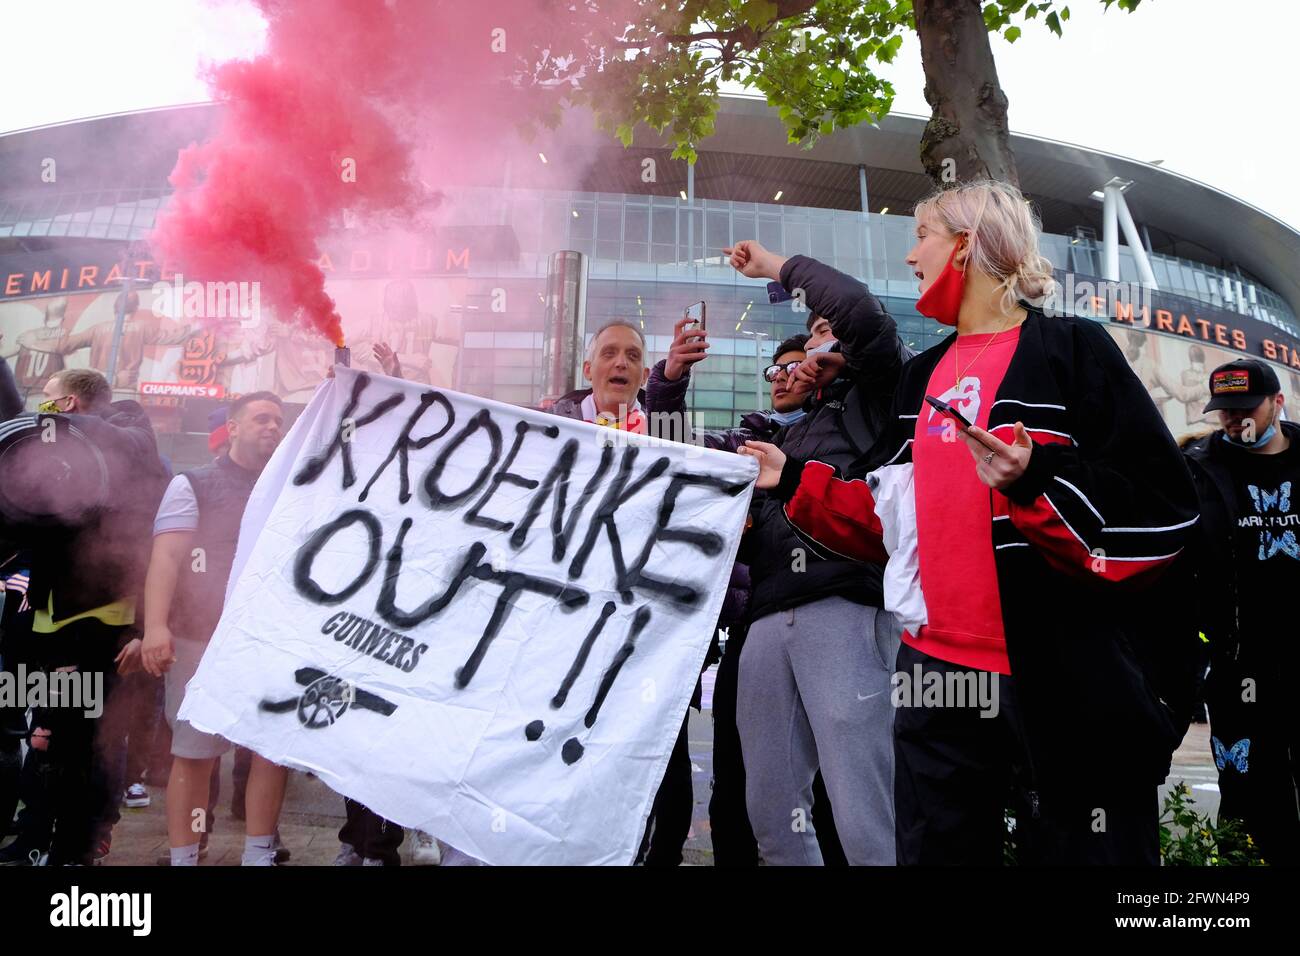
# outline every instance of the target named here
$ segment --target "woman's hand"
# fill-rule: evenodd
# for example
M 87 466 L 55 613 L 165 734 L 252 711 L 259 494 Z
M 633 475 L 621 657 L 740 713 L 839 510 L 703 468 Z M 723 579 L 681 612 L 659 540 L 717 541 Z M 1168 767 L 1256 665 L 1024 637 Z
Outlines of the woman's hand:
M 990 487 L 1000 491 L 1007 488 L 1024 474 L 1034 447 L 1021 422 L 1017 422 L 1014 427 L 1014 442 L 1010 446 L 985 430 L 974 426 L 963 432 L 958 432 L 977 462 L 977 472 L 980 480 Z
M 755 487 L 761 489 L 775 488 L 779 482 L 787 457 L 777 446 L 771 443 L 751 440 L 738 449 L 738 453 L 754 458 L 758 462 L 760 470 Z

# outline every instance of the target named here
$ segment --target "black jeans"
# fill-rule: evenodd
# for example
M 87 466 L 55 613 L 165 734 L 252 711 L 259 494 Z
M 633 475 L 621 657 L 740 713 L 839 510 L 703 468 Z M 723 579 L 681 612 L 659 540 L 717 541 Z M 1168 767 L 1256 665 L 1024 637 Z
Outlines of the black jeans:
M 126 734 L 126 743 L 124 761 L 124 779 L 127 785 L 144 782 L 157 762 L 156 758 L 161 727 L 165 725 L 163 681 L 141 671 L 123 678 L 119 693 L 125 698 L 120 703 Z
M 637 860 L 647 866 L 679 866 L 683 860 L 682 851 L 690 830 L 694 803 L 691 762 L 687 734 L 690 708 L 688 707 L 680 732 L 669 758 L 664 777 L 654 800 Z
M 745 772 L 736 715 L 739 662 L 746 628 L 733 625 L 717 671 L 712 702 L 712 712 L 714 732 L 712 790 L 708 807 L 715 866 L 758 866 L 758 847 L 747 812 L 745 790 Z
M 19 797 L 22 764 L 21 741 L 29 730 L 25 712 L 16 707 L 0 707 L 0 839 L 10 833 Z
M 50 864 L 91 863 L 94 846 L 104 827 L 110 828 L 117 815 L 117 803 L 121 798 L 121 776 L 114 761 L 102 745 L 108 741 L 100 739 L 101 722 L 74 709 L 65 709 L 51 730 L 49 757 L 55 772 L 55 791 L 53 795 L 53 813 L 56 823 L 50 850 Z M 113 681 L 106 672 L 104 682 L 106 696 L 111 694 Z
M 12 830 L 18 836 L 13 845 L 22 848 L 24 856 L 33 849 L 45 854 L 49 849 L 54 826 L 53 813 L 55 787 L 55 770 L 49 759 L 48 753 L 31 748 L 24 759 L 19 780 L 19 795 L 24 807 L 18 814 Z
M 363 859 L 379 859 L 387 866 L 400 866 L 399 848 L 404 838 L 404 828 L 379 816 L 363 805 L 345 797 L 346 822 L 339 832 L 339 842 L 351 845 Z
M 120 819 L 122 794 L 127 786 L 142 781 L 154 743 L 157 722 L 163 719 L 161 700 L 157 698 L 156 717 L 150 715 L 163 681 L 142 672 L 137 672 L 122 678 L 114 678 L 112 692 L 108 694 L 96 733 L 96 750 L 104 778 L 104 799 L 98 815 L 96 829 L 99 836 L 107 836 Z M 106 680 L 106 692 L 110 683 Z
M 49 811 L 56 824 L 50 848 L 50 864 L 91 864 L 96 841 L 116 822 L 123 786 L 124 761 L 119 736 L 125 734 L 125 725 L 114 718 L 122 712 L 112 701 L 119 683 L 114 658 L 123 628 L 106 625 L 95 619 L 83 619 L 65 626 L 56 634 L 36 636 L 38 640 L 67 642 L 62 646 L 77 648 L 75 676 L 86 691 L 86 674 L 91 676 L 90 689 L 102 692 L 97 716 L 87 700 L 63 702 L 42 710 L 37 724 L 50 730 L 48 757 L 53 773 L 52 789 Z M 51 681 L 59 680 L 57 673 L 50 673 Z
M 978 706 L 900 706 L 895 717 L 895 805 L 898 864 L 1001 866 L 1006 838 L 1005 809 L 1015 810 L 1015 854 L 1019 865 L 1159 865 L 1159 809 L 1156 785 L 1111 780 L 1099 787 L 1087 778 L 1106 776 L 1106 767 L 1083 768 L 1076 786 L 1041 787 L 1031 798 L 1025 769 L 1026 760 L 1012 678 L 964 668 L 936 659 L 904 643 L 898 653 L 896 671 L 911 679 L 919 663 L 922 674 L 975 673 L 980 680 L 996 681 L 997 716 L 985 718 Z

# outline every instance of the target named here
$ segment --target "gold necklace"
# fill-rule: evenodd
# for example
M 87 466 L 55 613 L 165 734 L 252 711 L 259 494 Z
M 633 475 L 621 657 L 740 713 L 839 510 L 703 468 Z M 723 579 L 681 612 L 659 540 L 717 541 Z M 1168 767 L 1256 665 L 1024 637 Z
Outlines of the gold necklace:
M 969 372 L 1000 334 L 1011 329 L 1016 317 L 1012 316 L 1013 322 L 993 334 L 973 359 L 968 364 L 965 372 Z M 954 341 L 954 369 L 955 373 L 954 390 L 959 389 L 963 373 L 960 369 L 960 337 Z

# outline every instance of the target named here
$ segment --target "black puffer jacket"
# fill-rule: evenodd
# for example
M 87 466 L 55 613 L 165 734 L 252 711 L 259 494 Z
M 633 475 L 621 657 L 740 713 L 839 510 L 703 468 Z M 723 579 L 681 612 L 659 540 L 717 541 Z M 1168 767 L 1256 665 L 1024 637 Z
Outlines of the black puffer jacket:
M 862 282 L 808 257 L 794 255 L 781 270 L 781 282 L 788 291 L 801 288 L 809 311 L 827 318 L 846 358 L 846 372 L 832 385 L 807 402 L 805 418 L 768 436 L 753 433 L 758 420 L 746 415 L 748 427 L 700 435 L 705 445 L 733 451 L 750 438 L 773 441 L 794 458 L 819 460 L 845 467 L 870 449 L 884 430 L 901 366 L 912 354 L 898 337 L 894 320 Z M 845 559 L 798 537 L 783 517 L 781 503 L 758 491 L 751 506 L 753 525 L 743 539 L 738 560 L 748 563 L 752 582 L 750 617 L 754 619 L 830 596 L 840 596 L 860 604 L 881 605 L 883 566 Z M 665 361 L 653 368 L 646 390 L 649 413 L 683 413 L 690 374 L 672 382 L 664 376 Z

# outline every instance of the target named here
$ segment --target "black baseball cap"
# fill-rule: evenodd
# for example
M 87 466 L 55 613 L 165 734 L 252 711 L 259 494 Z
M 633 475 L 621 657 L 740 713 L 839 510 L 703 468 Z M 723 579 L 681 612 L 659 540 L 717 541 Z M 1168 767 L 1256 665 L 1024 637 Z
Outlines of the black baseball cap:
M 1220 366 L 1211 372 L 1209 381 L 1211 400 L 1204 408 L 1204 412 L 1221 409 L 1250 409 L 1256 407 L 1263 399 L 1277 394 L 1281 389 L 1277 374 L 1263 362 L 1253 359 L 1239 359 Z

